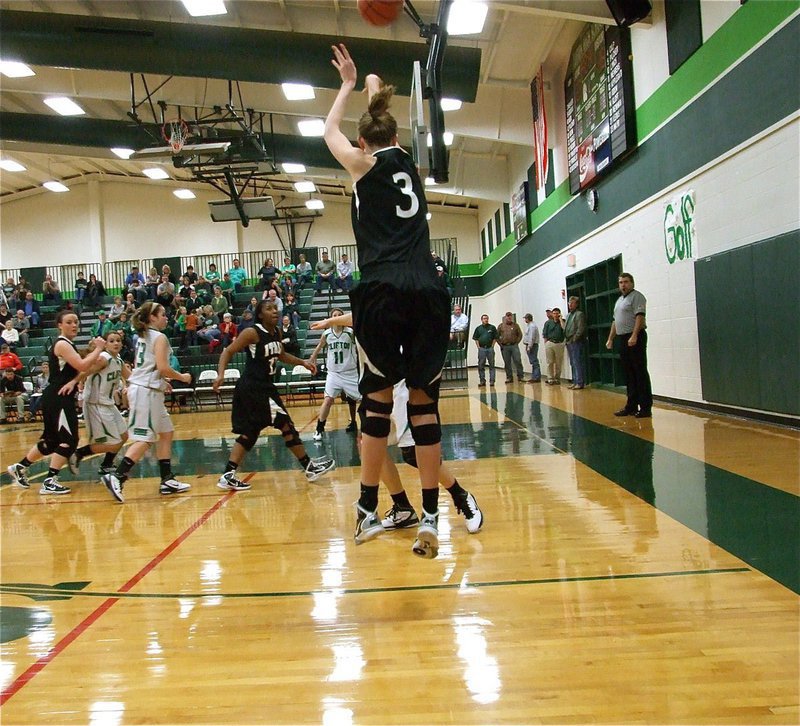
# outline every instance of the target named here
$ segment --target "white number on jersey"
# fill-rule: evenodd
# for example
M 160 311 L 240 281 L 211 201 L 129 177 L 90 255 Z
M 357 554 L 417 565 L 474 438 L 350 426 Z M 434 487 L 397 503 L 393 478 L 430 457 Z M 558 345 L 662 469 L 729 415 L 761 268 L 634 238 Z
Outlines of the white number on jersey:
M 401 187 L 400 190 L 402 194 L 409 196 L 410 200 L 410 209 L 404 210 L 397 204 L 395 208 L 397 216 L 401 218 L 411 218 L 415 216 L 419 209 L 419 200 L 414 192 L 411 178 L 409 174 L 405 172 L 398 172 L 393 175 L 392 180 Z

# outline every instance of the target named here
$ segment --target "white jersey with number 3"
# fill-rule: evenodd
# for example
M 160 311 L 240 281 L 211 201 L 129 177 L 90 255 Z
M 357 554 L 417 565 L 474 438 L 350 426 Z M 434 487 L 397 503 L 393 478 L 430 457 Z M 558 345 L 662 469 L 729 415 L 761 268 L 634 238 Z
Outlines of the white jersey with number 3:
M 155 356 L 155 342 L 165 334 L 152 328 L 148 328 L 144 333 L 139 336 L 136 346 L 135 367 L 128 380 L 129 384 L 137 385 L 160 391 L 164 389 L 164 381 L 157 368 Z M 167 340 L 167 357 L 172 350 Z

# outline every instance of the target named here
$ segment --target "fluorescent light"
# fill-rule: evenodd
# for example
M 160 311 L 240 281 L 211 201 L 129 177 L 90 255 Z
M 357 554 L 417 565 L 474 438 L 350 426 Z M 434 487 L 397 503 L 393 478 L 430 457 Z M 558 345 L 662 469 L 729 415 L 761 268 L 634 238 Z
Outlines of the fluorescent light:
M 284 173 L 291 174 L 305 173 L 306 169 L 305 165 L 298 163 L 282 163 L 281 166 L 284 172 Z
M 196 17 L 206 16 L 228 14 L 223 0 L 182 0 L 183 4 L 191 16 Z
M 450 98 L 442 98 L 440 104 L 442 111 L 452 111 L 459 110 L 462 106 L 462 101 L 458 99 Z
M 321 119 L 307 119 L 305 120 L 298 121 L 298 129 L 302 136 L 311 137 L 321 137 L 324 133 L 324 121 Z
M 6 171 L 11 172 L 17 172 L 26 171 L 26 167 L 17 162 L 10 159 L 4 159 L 0 161 L 0 168 Z
M 61 183 L 56 181 L 49 181 L 43 183 L 43 187 L 53 192 L 61 193 L 70 191 L 68 187 Z
M 443 134 L 443 140 L 446 147 L 448 147 L 452 145 L 454 138 L 454 136 L 452 132 L 445 131 Z M 432 146 L 432 134 L 429 132 L 427 136 L 427 146 L 430 147 Z
M 316 187 L 314 183 L 310 181 L 301 181 L 295 183 L 294 186 L 297 192 L 302 193 L 312 193 L 316 191 Z
M 324 208 L 324 204 L 322 200 L 316 199 L 312 199 L 305 202 L 305 206 L 309 209 L 315 210 Z
M 483 28 L 488 10 L 487 4 L 481 0 L 455 0 L 451 6 L 447 23 L 447 32 L 451 35 L 464 35 L 480 33 Z
M 127 148 L 118 147 L 114 147 L 110 149 L 114 154 L 120 158 L 128 160 L 135 152 L 135 150 Z
M 425 178 L 424 183 L 425 186 L 432 186 L 436 185 L 436 180 L 435 182 L 434 178 L 429 176 Z
M 2 60 L 0 63 L 0 73 L 8 77 L 12 78 L 33 76 L 35 73 L 32 69 L 25 64 L 20 62 Z
M 156 180 L 161 180 L 169 178 L 167 172 L 160 168 L 147 168 L 149 169 L 144 169 L 142 173 L 151 179 Z
M 61 115 L 67 116 L 74 115 L 82 115 L 86 113 L 80 106 L 70 99 L 66 97 L 49 97 L 44 99 L 44 103 Z
M 307 100 L 315 98 L 315 93 L 313 87 L 307 84 L 283 83 L 281 85 L 284 95 L 287 100 Z
M 187 200 L 196 198 L 196 196 L 191 190 L 187 189 L 177 189 L 172 192 L 176 197 L 183 200 Z

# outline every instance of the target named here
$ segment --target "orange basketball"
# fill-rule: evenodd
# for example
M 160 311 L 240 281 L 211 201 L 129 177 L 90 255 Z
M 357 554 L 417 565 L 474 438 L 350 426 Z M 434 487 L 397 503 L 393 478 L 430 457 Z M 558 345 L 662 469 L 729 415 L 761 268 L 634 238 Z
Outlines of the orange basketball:
M 390 24 L 396 20 L 403 8 L 403 0 L 358 0 L 357 4 L 359 12 L 364 19 L 369 23 L 375 26 L 385 26 Z

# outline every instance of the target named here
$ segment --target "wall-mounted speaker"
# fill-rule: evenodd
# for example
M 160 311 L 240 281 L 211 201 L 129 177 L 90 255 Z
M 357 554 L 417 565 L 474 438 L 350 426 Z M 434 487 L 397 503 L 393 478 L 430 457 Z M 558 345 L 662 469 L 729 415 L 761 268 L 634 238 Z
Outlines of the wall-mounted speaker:
M 650 14 L 652 7 L 650 0 L 605 0 L 618 26 L 627 27 L 646 18 Z

